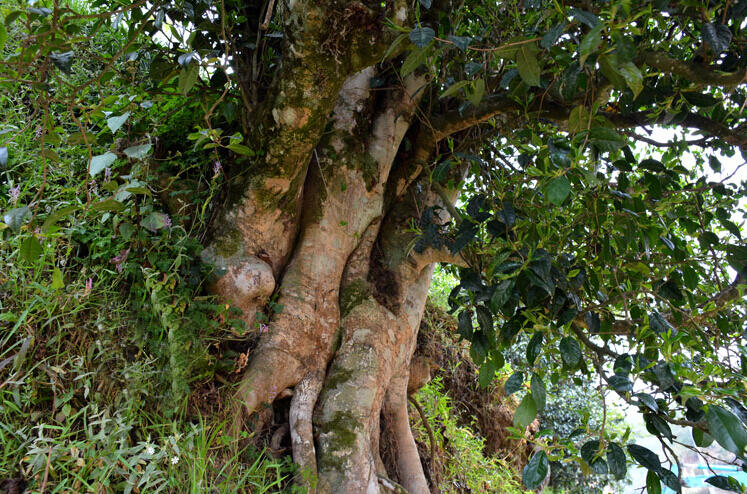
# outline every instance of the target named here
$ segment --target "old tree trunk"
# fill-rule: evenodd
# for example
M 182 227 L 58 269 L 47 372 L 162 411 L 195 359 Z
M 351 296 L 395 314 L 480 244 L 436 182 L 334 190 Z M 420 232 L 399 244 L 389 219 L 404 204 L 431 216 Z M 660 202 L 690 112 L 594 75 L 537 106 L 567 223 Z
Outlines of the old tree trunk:
M 409 367 L 435 261 L 443 260 L 438 252 L 412 253 L 411 221 L 426 207 L 454 195 L 453 191 L 432 192 L 422 165 L 447 133 L 433 127 L 421 111 L 426 78 L 413 74 L 402 81 L 377 65 L 391 40 L 381 27 L 380 12 L 357 3 L 291 2 L 285 22 L 285 49 L 283 66 L 260 108 L 254 110 L 253 129 L 247 139 L 262 156 L 233 181 L 232 200 L 216 229 L 215 239 L 202 256 L 215 265 L 220 276 L 214 284 L 215 292 L 241 309 L 250 328 L 272 294 L 277 293 L 282 311 L 273 315 L 237 391 L 236 429 L 254 411 L 292 389 L 290 421 L 294 460 L 317 480 L 316 492 L 378 492 L 394 489 L 379 454 L 379 436 L 385 432 L 396 439 L 397 478 L 409 493 L 429 492 L 408 421 L 407 394 Z M 404 4 L 390 16 L 404 23 L 406 10 Z M 371 90 L 372 78 L 387 77 L 385 86 Z

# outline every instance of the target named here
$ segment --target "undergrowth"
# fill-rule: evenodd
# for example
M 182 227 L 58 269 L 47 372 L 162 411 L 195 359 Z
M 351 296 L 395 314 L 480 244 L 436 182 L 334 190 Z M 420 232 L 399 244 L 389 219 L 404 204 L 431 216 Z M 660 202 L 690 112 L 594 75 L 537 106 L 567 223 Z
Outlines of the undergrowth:
M 237 451 L 224 436 L 219 392 L 203 393 L 220 374 L 230 375 L 235 367 L 231 352 L 217 345 L 247 332 L 232 312 L 204 293 L 209 274 L 198 259 L 223 175 L 212 156 L 177 151 L 202 113 L 198 103 L 172 93 L 150 98 L 140 89 L 149 83 L 133 79 L 126 87 L 113 84 L 95 84 L 78 97 L 96 109 L 97 120 L 80 123 L 72 110 L 50 99 L 41 112 L 20 84 L 15 92 L 0 93 L 0 148 L 6 148 L 9 156 L 0 165 L 0 491 L 57 492 L 129 493 L 276 492 L 288 489 L 295 470 L 288 459 L 277 459 L 249 447 Z M 97 34 L 71 67 L 71 82 L 98 76 L 103 58 L 117 46 L 123 32 L 106 28 Z M 103 169 L 94 170 L 90 157 L 110 153 L 117 157 Z M 130 63 L 148 63 L 143 59 L 117 62 L 113 70 L 127 72 Z M 12 50 L 19 41 L 19 33 L 10 31 L 5 50 Z M 0 5 L 0 19 L 10 11 Z
M 508 494 L 525 492 L 511 467 L 498 457 L 484 454 L 485 439 L 468 427 L 460 425 L 453 408 L 453 404 L 445 389 L 441 377 L 436 377 L 425 386 L 416 394 L 416 398 L 423 408 L 435 440 L 436 458 L 449 459 L 441 463 L 442 473 L 440 487 L 441 493 L 486 492 L 500 492 Z M 430 437 L 422 421 L 413 425 L 413 432 L 420 443 L 429 445 Z

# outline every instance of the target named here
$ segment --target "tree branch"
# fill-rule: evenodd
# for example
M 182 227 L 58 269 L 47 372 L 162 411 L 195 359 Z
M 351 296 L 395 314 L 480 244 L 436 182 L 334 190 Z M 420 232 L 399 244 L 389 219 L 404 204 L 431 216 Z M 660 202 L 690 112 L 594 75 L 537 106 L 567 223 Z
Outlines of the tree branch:
M 664 125 L 676 125 L 690 128 L 694 128 L 722 139 L 729 144 L 739 147 L 744 150 L 747 150 L 747 132 L 732 129 L 727 126 L 703 116 L 693 113 L 687 113 L 684 119 L 674 123 L 670 121 L 671 116 L 664 114 L 652 119 L 646 112 L 639 112 L 627 114 L 623 114 L 608 112 L 599 113 L 619 128 L 626 128 L 657 124 Z
M 711 304 L 715 304 L 719 308 L 727 303 L 740 298 L 739 285 L 745 284 L 745 280 L 740 273 L 728 287 L 722 290 L 702 304 L 698 305 L 697 309 L 702 309 Z M 612 323 L 611 330 L 605 334 L 622 335 L 629 335 L 635 325 L 643 322 L 639 320 L 617 320 Z M 583 314 L 579 314 L 573 321 L 572 329 L 580 339 L 583 334 L 581 328 L 589 330 Z M 702 314 L 693 314 L 689 312 L 692 317 L 688 317 L 680 326 L 702 322 Z M 600 354 L 599 350 L 606 350 L 590 342 L 595 348 L 583 342 L 593 350 Z M 672 313 L 661 314 L 669 323 Z M 612 356 L 608 353 L 604 352 L 607 356 Z
M 747 80 L 747 71 L 743 70 L 731 73 L 721 72 L 707 69 L 701 65 L 695 63 L 683 61 L 672 58 L 663 52 L 657 52 L 649 51 L 642 54 L 641 59 L 650 66 L 664 73 L 674 74 L 685 78 L 700 85 L 729 86 L 735 86 Z

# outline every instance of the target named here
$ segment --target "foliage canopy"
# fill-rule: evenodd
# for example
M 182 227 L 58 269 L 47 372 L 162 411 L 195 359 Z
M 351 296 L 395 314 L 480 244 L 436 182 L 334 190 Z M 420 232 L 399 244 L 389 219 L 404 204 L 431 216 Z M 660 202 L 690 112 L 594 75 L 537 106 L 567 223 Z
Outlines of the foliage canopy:
M 743 240 L 745 182 L 737 182 L 747 155 L 747 1 L 585 1 L 511 0 L 503 2 L 420 0 L 416 2 L 357 2 L 349 9 L 330 1 L 330 12 L 345 11 L 344 20 L 330 16 L 324 51 L 329 58 L 304 61 L 317 68 L 341 56 L 353 30 L 378 32 L 388 50 L 370 61 L 381 68 L 369 85 L 384 92 L 414 74 L 422 75 L 420 125 L 432 131 L 427 139 L 405 138 L 404 152 L 416 157 L 422 148 L 431 153 L 421 165 L 445 202 L 424 209 L 412 222 L 414 252 L 447 251 L 461 281 L 448 298 L 486 387 L 504 363 L 504 352 L 521 332 L 528 335 L 525 365 L 505 383 L 507 393 L 527 389 L 514 419 L 518 436 L 545 406 L 548 386 L 593 375 L 644 415 L 648 430 L 662 439 L 666 462 L 647 449 L 605 432 L 605 427 L 576 453 L 593 472 L 625 476 L 627 455 L 649 470 L 648 492 L 659 492 L 661 483 L 678 491 L 671 425 L 690 427 L 698 446 L 715 441 L 743 460 L 747 443 L 745 308 L 743 294 L 747 272 L 747 248 Z M 45 211 L 44 186 L 28 201 L 4 212 L 2 236 L 18 242 L 18 258 L 31 262 L 43 256 L 41 239 L 79 210 L 115 216 L 133 207 L 134 196 L 150 194 L 135 172 L 166 142 L 172 151 L 210 153 L 216 176 L 224 169 L 229 179 L 222 194 L 241 186 L 264 152 L 247 138 L 261 132 L 252 120 L 280 73 L 285 55 L 295 42 L 285 31 L 292 3 L 233 0 L 133 1 L 94 0 L 84 5 L 7 3 L 2 7 L 0 88 L 4 94 L 23 93 L 40 124 L 38 159 L 43 174 L 61 159 L 56 149 L 61 142 L 85 146 L 87 179 L 107 178 L 105 197 L 86 196 L 58 211 Z M 157 106 L 197 109 L 202 116 L 186 144 L 171 142 L 150 109 Z M 536 437 L 539 450 L 524 470 L 524 485 L 534 489 L 544 480 L 551 460 L 563 458 L 569 441 Z M 14 158 L 14 129 L 0 129 L 0 167 L 11 166 Z M 146 210 L 137 226 L 154 233 L 170 226 L 168 215 Z M 99 46 L 93 42 L 108 29 L 126 34 L 124 43 Z M 74 77 L 95 61 L 102 69 L 81 82 Z M 458 209 L 446 197 L 453 190 L 462 190 Z M 739 164 L 728 177 L 722 167 L 725 160 Z M 713 483 L 733 487 L 724 477 L 714 477 Z M 372 55 L 359 48 L 363 66 Z M 53 284 L 57 271 L 47 266 Z M 444 209 L 453 220 L 442 222 Z

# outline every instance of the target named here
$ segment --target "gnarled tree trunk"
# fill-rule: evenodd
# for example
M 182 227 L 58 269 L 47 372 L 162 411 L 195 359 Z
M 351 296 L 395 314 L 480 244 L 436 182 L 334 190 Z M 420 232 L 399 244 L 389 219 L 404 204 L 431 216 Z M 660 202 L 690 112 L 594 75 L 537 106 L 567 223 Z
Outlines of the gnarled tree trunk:
M 290 2 L 286 28 L 286 54 L 283 65 L 248 139 L 263 151 L 248 170 L 233 180 L 231 203 L 216 227 L 216 237 L 202 257 L 216 266 L 218 277 L 213 290 L 241 309 L 249 326 L 275 291 L 283 311 L 273 315 L 237 391 L 236 429 L 243 427 L 243 419 L 290 387 L 294 392 L 289 416 L 294 460 L 316 481 L 316 492 L 381 492 L 403 487 L 412 494 L 429 492 L 408 422 L 407 395 L 409 367 L 435 261 L 441 260 L 437 251 L 415 256 L 411 251 L 414 238 L 410 222 L 426 208 L 448 197 L 431 191 L 429 178 L 420 176 L 424 163 L 446 133 L 439 134 L 419 119 L 418 107 L 424 94 L 425 77 L 412 75 L 401 81 L 389 74 L 385 88 L 371 89 L 371 79 L 382 76 L 383 69 L 376 65 L 391 39 L 381 31 L 378 8 L 358 3 Z M 399 487 L 390 480 L 379 454 L 380 423 L 390 424 L 388 433 L 395 439 Z M 407 152 L 401 144 L 414 125 L 415 152 Z M 404 22 L 404 5 L 390 16 Z M 328 37 L 337 36 L 331 47 Z

